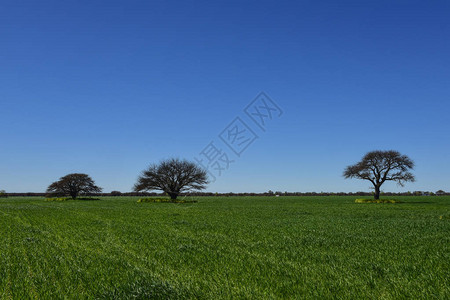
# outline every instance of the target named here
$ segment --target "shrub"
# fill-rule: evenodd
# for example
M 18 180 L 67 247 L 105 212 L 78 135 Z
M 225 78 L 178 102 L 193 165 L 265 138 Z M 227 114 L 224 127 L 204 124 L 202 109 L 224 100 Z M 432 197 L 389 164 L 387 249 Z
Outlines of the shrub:
M 141 198 L 136 202 L 141 203 L 195 203 L 198 201 L 192 200 L 173 199 L 163 198 L 155 198 L 150 197 L 146 198 Z
M 44 200 L 47 201 L 55 201 L 59 202 L 71 200 L 101 200 L 98 198 L 81 197 L 79 198 L 73 199 L 70 197 L 48 197 Z
M 357 199 L 356 198 L 355 203 L 402 203 L 401 201 L 389 199 L 379 199 L 375 200 L 371 199 Z
M 46 198 L 45 201 L 55 201 L 60 202 L 69 200 L 73 199 L 70 197 L 54 197 L 50 198 Z

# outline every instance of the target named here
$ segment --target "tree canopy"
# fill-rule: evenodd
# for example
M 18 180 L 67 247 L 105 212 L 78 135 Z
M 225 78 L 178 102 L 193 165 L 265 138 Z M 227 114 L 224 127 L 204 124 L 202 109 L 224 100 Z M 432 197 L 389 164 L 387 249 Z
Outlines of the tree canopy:
M 73 199 L 77 198 L 80 194 L 99 193 L 102 191 L 102 188 L 96 186 L 94 181 L 86 174 L 76 173 L 72 173 L 60 178 L 59 180 L 51 184 L 47 189 L 47 193 L 51 193 L 61 195 L 70 195 Z
M 387 181 L 395 181 L 398 185 L 403 186 L 405 182 L 414 182 L 415 178 L 413 174 L 408 171 L 414 169 L 414 163 L 408 156 L 400 154 L 399 152 L 394 150 L 384 151 L 377 150 L 368 153 L 363 157 L 361 161 L 353 165 L 346 167 L 343 176 L 346 178 L 356 178 L 370 181 L 373 185 L 375 191 L 374 198 L 379 200 L 380 192 L 380 188 L 383 183 Z
M 164 160 L 157 164 L 151 164 L 139 177 L 134 187 L 134 191 L 138 192 L 156 190 L 161 190 L 165 192 L 174 200 L 180 193 L 195 190 L 200 190 L 205 189 L 208 183 L 207 172 L 196 164 L 186 160 L 181 160 L 177 158 L 173 158 Z

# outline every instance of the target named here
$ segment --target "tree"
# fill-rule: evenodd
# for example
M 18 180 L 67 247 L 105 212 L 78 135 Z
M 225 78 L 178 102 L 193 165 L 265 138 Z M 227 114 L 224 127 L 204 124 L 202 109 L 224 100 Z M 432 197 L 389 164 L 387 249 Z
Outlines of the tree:
M 0 190 L 0 198 L 7 198 L 8 196 L 5 190 Z
M 380 193 L 380 188 L 383 183 L 387 181 L 395 181 L 398 185 L 403 186 L 406 181 L 415 182 L 415 177 L 408 171 L 414 168 L 414 163 L 408 156 L 400 154 L 398 151 L 389 150 L 391 151 L 373 151 L 366 154 L 361 161 L 354 165 L 348 166 L 345 170 L 343 176 L 346 178 L 355 178 L 367 180 L 373 184 L 375 192 L 374 193 L 374 199 L 379 199 Z
M 435 194 L 439 196 L 445 195 L 446 193 L 446 192 L 442 190 L 438 190 L 438 192 L 437 190 Z
M 206 170 L 198 166 L 194 163 L 186 160 L 182 160 L 175 158 L 171 158 L 160 162 L 159 164 L 153 164 L 143 171 L 134 187 L 134 191 L 138 192 L 154 190 L 160 190 L 166 192 L 172 200 L 175 200 L 180 193 L 192 190 L 201 190 L 205 188 L 208 183 L 207 174 Z
M 75 199 L 81 194 L 96 193 L 100 193 L 103 189 L 97 186 L 96 186 L 94 181 L 87 175 L 78 173 L 73 173 L 60 178 L 59 180 L 51 184 L 47 189 L 47 193 L 52 193 L 64 195 L 69 195 L 73 198 L 71 199 Z

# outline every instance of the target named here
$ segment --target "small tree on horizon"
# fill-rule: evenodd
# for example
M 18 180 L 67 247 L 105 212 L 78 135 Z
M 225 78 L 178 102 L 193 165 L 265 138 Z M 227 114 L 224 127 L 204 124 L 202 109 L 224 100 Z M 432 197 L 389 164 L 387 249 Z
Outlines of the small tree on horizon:
M 99 193 L 102 191 L 102 188 L 96 186 L 94 181 L 86 174 L 76 173 L 72 173 L 60 178 L 59 180 L 51 184 L 47 189 L 47 193 L 62 195 L 71 195 L 72 199 L 76 199 L 80 194 Z
M 437 190 L 435 194 L 439 196 L 445 195 L 446 193 L 446 192 L 442 190 L 438 190 L 438 192 Z
M 405 182 L 414 182 L 415 178 L 413 174 L 408 171 L 414 169 L 414 162 L 407 156 L 401 154 L 397 151 L 392 150 L 388 151 L 380 151 L 378 150 L 367 153 L 358 164 L 347 166 L 343 175 L 346 179 L 351 178 L 361 179 L 370 181 L 374 187 L 374 199 L 379 199 L 380 195 L 380 188 L 383 183 L 387 181 L 395 181 L 398 185 L 403 186 Z
M 205 170 L 194 163 L 186 160 L 181 160 L 177 158 L 171 158 L 160 162 L 159 164 L 151 164 L 138 178 L 138 180 L 133 189 L 136 192 L 160 190 L 168 194 L 172 200 L 175 200 L 180 193 L 192 190 L 200 190 L 205 189 L 208 182 L 206 169 Z

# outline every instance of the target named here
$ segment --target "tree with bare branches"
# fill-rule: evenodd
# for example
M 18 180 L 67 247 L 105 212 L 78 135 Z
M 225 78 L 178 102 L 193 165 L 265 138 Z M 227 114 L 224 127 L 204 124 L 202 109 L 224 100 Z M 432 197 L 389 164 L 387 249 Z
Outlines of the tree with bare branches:
M 134 187 L 134 191 L 138 192 L 156 190 L 161 190 L 167 193 L 173 201 L 175 200 L 180 193 L 192 190 L 200 190 L 205 189 L 208 183 L 207 172 L 196 164 L 192 162 L 175 158 L 161 161 L 159 164 L 153 164 L 143 171 Z
M 102 188 L 96 186 L 94 181 L 86 174 L 72 173 L 60 178 L 59 180 L 51 184 L 47 189 L 47 193 L 50 193 L 64 195 L 71 195 L 72 199 L 76 199 L 80 194 L 99 193 L 102 191 Z
M 398 185 L 403 186 L 405 182 L 414 182 L 415 178 L 413 174 L 408 171 L 414 169 L 414 163 L 408 156 L 400 154 L 398 151 L 391 150 L 389 151 L 373 151 L 366 154 L 361 161 L 353 165 L 346 167 L 343 176 L 346 178 L 356 178 L 370 181 L 374 187 L 374 199 L 379 199 L 380 193 L 380 188 L 383 183 L 387 181 L 395 181 Z

